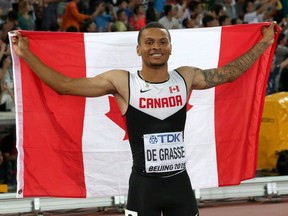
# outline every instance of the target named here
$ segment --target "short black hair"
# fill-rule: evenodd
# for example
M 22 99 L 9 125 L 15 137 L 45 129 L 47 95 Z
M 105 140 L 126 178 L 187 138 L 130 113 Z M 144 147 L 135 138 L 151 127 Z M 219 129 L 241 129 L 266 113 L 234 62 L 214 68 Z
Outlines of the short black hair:
M 186 28 L 188 28 L 188 24 L 189 18 L 185 18 L 182 22 L 182 26 Z
M 124 9 L 120 9 L 118 10 L 117 10 L 116 14 L 118 18 L 122 15 L 120 14 L 126 11 Z
M 220 26 L 222 26 L 222 25 L 225 21 L 227 18 L 230 18 L 226 15 L 221 15 L 218 19 Z
M 215 18 L 213 16 L 209 15 L 205 15 L 202 19 L 202 22 L 203 26 L 207 27 L 208 22 L 210 22 L 214 20 Z
M 166 16 L 172 11 L 173 7 L 172 5 L 168 4 L 164 6 L 164 15 Z
M 220 12 L 223 8 L 223 5 L 216 3 L 212 6 L 211 5 L 210 11 L 215 12 L 216 15 L 218 16 Z
M 156 28 L 167 30 L 166 31 L 168 34 L 169 40 L 171 43 L 171 36 L 169 30 L 163 26 L 163 25 L 156 21 L 153 22 L 151 22 L 147 24 L 147 25 L 140 29 L 140 31 L 139 31 L 137 40 L 138 44 L 140 44 L 140 40 L 142 33 L 145 29 Z

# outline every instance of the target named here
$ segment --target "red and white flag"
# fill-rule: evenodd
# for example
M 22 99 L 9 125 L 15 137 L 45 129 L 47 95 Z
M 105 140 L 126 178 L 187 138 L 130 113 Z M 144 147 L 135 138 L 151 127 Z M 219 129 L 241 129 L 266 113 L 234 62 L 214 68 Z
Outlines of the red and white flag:
M 170 93 L 175 93 L 179 92 L 179 86 L 177 85 L 175 86 L 173 86 L 169 87 Z
M 24 61 L 13 54 L 13 62 L 16 92 L 16 106 L 18 165 L 18 188 L 17 193 L 19 197 L 40 196 L 73 197 L 107 197 L 127 194 L 128 180 L 132 164 L 132 159 L 123 119 L 112 96 L 93 98 L 59 95 L 43 83 L 27 66 Z M 275 42 L 249 70 L 235 82 L 204 90 L 193 91 L 190 98 L 186 124 L 185 137 L 188 162 L 187 167 L 194 188 L 214 187 L 239 184 L 243 180 L 254 177 L 256 168 L 258 135 L 268 74 L 275 48 Z M 73 33 L 27 32 L 21 33 L 28 37 L 31 50 L 45 63 L 60 72 L 72 77 L 90 77 L 111 69 L 124 69 L 134 73 L 141 68 L 141 58 L 136 55 L 137 32 L 113 33 Z M 172 53 L 169 63 L 169 70 L 185 65 L 195 66 L 203 69 L 219 67 L 244 53 L 261 39 L 261 28 L 268 23 L 209 28 L 171 30 L 172 42 Z

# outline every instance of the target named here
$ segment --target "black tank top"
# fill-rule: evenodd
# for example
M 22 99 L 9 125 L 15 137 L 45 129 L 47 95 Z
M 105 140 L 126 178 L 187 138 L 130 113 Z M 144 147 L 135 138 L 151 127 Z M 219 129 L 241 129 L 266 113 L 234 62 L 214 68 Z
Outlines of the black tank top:
M 177 139 L 181 139 L 175 132 L 183 134 L 185 125 L 186 117 L 187 89 L 186 84 L 182 76 L 175 70 L 174 70 L 169 73 L 169 78 L 166 82 L 156 83 L 146 82 L 140 77 L 139 72 L 137 74 L 129 73 L 129 105 L 125 115 L 126 119 L 127 129 L 129 139 L 133 158 L 133 170 L 143 175 L 154 176 L 168 176 L 178 172 L 173 169 L 159 172 L 157 170 L 152 172 L 147 172 L 145 165 L 145 150 L 143 137 L 147 134 L 151 134 L 160 133 L 162 137 L 172 132 Z M 177 158 L 178 153 L 180 154 L 180 148 L 176 146 L 174 149 L 174 155 L 172 150 L 165 156 Z

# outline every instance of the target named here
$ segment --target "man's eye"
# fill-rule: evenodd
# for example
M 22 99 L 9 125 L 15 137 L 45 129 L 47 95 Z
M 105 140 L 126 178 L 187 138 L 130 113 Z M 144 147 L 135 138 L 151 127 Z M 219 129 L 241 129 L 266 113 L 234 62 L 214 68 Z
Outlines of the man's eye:
M 147 46 L 148 45 L 152 45 L 152 42 L 150 41 L 146 41 Z

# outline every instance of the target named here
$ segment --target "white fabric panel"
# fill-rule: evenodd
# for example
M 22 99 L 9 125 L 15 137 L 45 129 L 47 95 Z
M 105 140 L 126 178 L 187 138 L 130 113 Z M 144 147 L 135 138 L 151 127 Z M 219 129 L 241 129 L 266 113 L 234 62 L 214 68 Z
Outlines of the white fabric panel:
M 84 123 L 83 136 L 83 150 L 87 196 L 106 196 L 127 194 L 128 184 L 128 180 L 132 164 L 132 158 L 128 141 L 122 141 L 125 133 L 121 128 L 104 115 L 110 110 L 108 97 L 101 97 L 99 98 L 87 98 L 86 103 L 86 115 Z M 192 182 L 193 188 L 218 186 L 214 126 L 214 89 L 202 91 L 193 91 L 192 96 L 189 103 L 193 105 L 192 109 L 188 112 L 187 117 L 185 135 L 185 139 L 187 147 L 187 153 L 189 160 L 188 165 L 188 169 Z M 88 77 L 94 76 L 99 73 L 112 69 L 123 69 L 135 72 L 141 68 L 141 57 L 136 55 L 137 37 L 138 32 L 122 32 L 118 33 L 94 33 L 85 34 L 85 42 L 87 73 Z M 179 66 L 188 65 L 205 68 L 217 67 L 220 44 L 220 40 L 221 28 L 178 30 L 171 30 L 172 42 L 172 53 L 169 63 L 169 70 L 173 69 Z M 209 59 L 206 57 L 209 52 Z M 201 103 L 201 107 L 197 106 Z
M 16 119 L 16 130 L 17 142 L 16 144 L 18 153 L 17 156 L 17 191 L 23 191 L 20 189 L 22 189 L 25 183 L 24 182 L 24 160 L 23 139 L 23 115 L 22 90 L 21 73 L 19 73 L 20 69 L 20 59 L 15 53 L 13 48 L 12 47 L 12 43 L 10 43 L 10 47 L 13 66 L 13 75 L 14 87 L 18 89 L 13 90 L 15 93 L 14 98 L 15 96 L 15 101 L 17 101 L 17 106 L 15 107 Z M 16 193 L 17 198 L 23 198 L 23 193 Z M 10 32 L 9 35 L 10 40 L 13 35 Z

